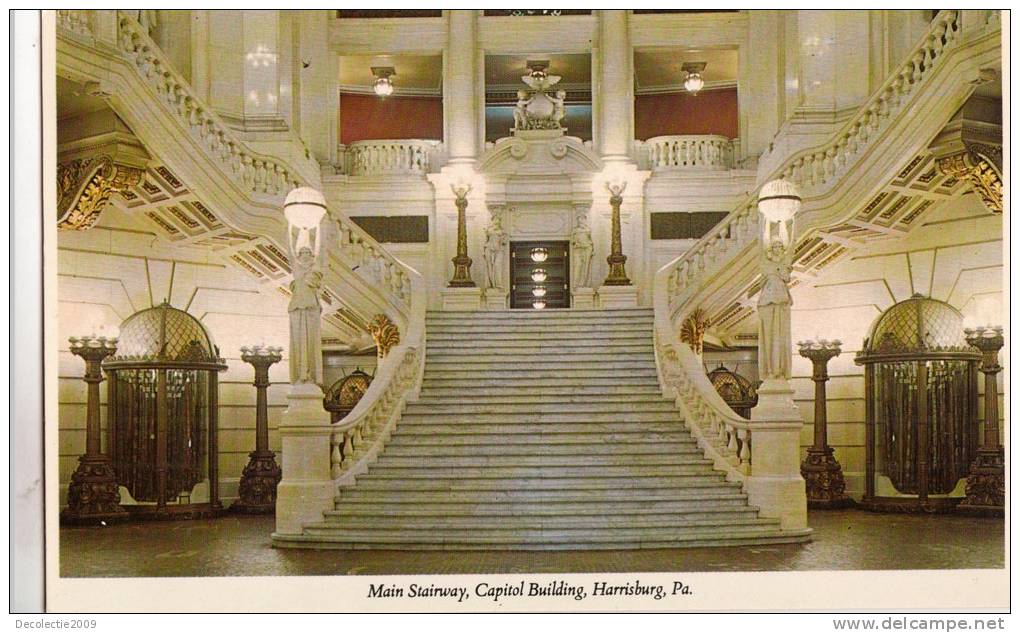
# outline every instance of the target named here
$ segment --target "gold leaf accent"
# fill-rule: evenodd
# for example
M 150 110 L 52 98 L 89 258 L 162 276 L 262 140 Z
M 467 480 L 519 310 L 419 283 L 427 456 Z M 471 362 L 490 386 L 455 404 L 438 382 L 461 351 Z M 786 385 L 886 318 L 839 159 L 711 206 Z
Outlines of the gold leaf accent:
M 689 345 L 696 354 L 701 354 L 703 350 L 703 340 L 708 327 L 710 326 L 710 322 L 706 314 L 703 309 L 698 308 L 682 322 L 680 333 L 680 340 Z
M 372 336 L 377 346 L 377 352 L 380 359 L 385 358 L 388 354 L 391 348 L 399 344 L 400 340 L 400 335 L 398 327 L 384 314 L 377 314 L 370 323 L 368 327 L 368 331 Z
M 1002 185 L 1001 176 L 996 167 L 985 155 L 976 153 L 972 151 L 963 151 L 939 158 L 937 164 L 940 171 L 947 176 L 966 180 L 982 200 L 985 206 L 993 213 L 1003 213 Z
M 124 192 L 141 182 L 143 174 L 141 169 L 115 163 L 109 156 L 104 155 L 94 158 L 77 159 L 58 165 L 57 179 L 58 183 L 58 230 L 87 230 L 94 226 L 110 198 L 115 193 Z

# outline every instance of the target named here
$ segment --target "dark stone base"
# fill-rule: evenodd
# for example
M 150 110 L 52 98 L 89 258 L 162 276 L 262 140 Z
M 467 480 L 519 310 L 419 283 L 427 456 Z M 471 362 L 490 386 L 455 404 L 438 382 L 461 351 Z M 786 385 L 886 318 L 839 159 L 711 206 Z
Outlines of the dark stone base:
M 834 451 L 830 446 L 820 450 L 812 447 L 807 450 L 807 455 L 801 466 L 801 473 L 805 480 L 808 509 L 840 509 L 854 506 L 855 502 L 845 494 L 845 480 L 839 463 L 834 456 Z
M 1004 459 L 1004 450 L 1000 448 L 990 450 L 980 449 L 968 476 L 966 487 L 966 498 L 958 507 L 959 512 L 981 516 L 1004 516 L 1005 486 Z
M 79 464 L 72 476 L 68 491 L 68 507 L 61 512 L 60 523 L 67 525 L 98 525 L 125 520 L 129 516 L 120 505 L 119 486 L 110 459 L 103 455 L 83 455 L 79 460 Z
M 255 451 L 250 454 L 250 461 L 243 470 L 239 486 L 239 499 L 231 505 L 230 512 L 249 514 L 274 514 L 277 494 L 277 487 L 282 477 L 281 467 L 275 462 L 275 453 L 271 451 L 260 452 Z

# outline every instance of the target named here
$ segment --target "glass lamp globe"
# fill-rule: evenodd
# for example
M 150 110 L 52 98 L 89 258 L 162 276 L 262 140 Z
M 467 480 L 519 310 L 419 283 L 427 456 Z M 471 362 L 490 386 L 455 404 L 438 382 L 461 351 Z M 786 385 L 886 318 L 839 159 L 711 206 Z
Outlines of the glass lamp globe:
M 802 200 L 797 188 L 791 182 L 781 179 L 768 182 L 761 189 L 758 196 L 758 209 L 768 222 L 785 222 L 792 219 L 800 209 Z
M 542 300 L 538 300 L 533 302 L 533 308 L 537 310 L 541 310 L 545 308 L 546 306 L 546 302 Z
M 534 297 L 540 298 L 545 296 L 547 291 L 544 286 L 539 286 L 532 289 L 532 293 Z
M 536 247 L 531 250 L 531 259 L 535 262 L 545 262 L 548 258 L 548 250 L 543 247 Z
M 687 91 L 693 94 L 698 93 L 704 86 L 704 80 L 699 72 L 690 72 L 684 81 L 684 86 Z
M 385 97 L 391 95 L 394 88 L 391 80 L 387 77 L 380 77 L 376 79 L 373 88 L 374 92 L 381 97 Z
M 326 213 L 326 202 L 324 196 L 317 190 L 307 187 L 294 188 L 287 196 L 284 205 L 284 213 L 289 224 L 293 227 L 304 230 L 316 229 Z
M 531 279 L 535 282 L 544 282 L 547 278 L 547 271 L 541 268 L 535 268 L 531 273 Z

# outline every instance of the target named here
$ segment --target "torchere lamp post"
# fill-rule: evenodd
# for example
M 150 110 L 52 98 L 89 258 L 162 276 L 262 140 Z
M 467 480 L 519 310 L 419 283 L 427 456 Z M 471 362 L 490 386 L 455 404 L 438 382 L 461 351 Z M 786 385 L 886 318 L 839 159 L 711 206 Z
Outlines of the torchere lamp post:
M 983 356 L 980 370 L 985 376 L 984 405 L 984 437 L 967 479 L 965 500 L 957 507 L 963 512 L 1002 516 L 1004 512 L 1004 449 L 1000 442 L 998 421 L 999 417 L 997 375 L 1002 369 L 998 362 L 998 354 L 1004 344 L 1003 328 L 999 326 L 965 329 L 967 343 L 981 351 Z
M 813 366 L 812 379 L 815 383 L 814 444 L 807 449 L 807 454 L 801 465 L 801 473 L 805 480 L 808 507 L 814 509 L 831 509 L 852 506 L 854 501 L 845 494 L 845 479 L 839 463 L 834 456 L 834 450 L 827 443 L 827 418 L 826 383 L 829 378 L 827 367 L 828 361 L 841 353 L 841 341 L 809 340 L 798 342 L 800 356 L 810 360 Z
M 473 187 L 468 183 L 450 184 L 455 197 L 455 203 L 457 210 L 457 250 L 456 255 L 452 260 L 454 267 L 454 274 L 448 285 L 450 287 L 475 287 L 476 283 L 471 279 L 470 270 L 473 261 L 468 255 L 466 219 L 466 211 L 468 204 L 468 195 Z
M 623 201 L 623 193 L 628 185 L 626 180 L 606 182 L 606 187 L 610 194 L 609 202 L 611 207 L 611 251 L 607 259 L 609 266 L 609 272 L 603 284 L 609 286 L 629 286 L 632 282 L 627 276 L 625 269 L 627 258 L 622 251 L 622 243 L 620 209 Z
M 269 449 L 267 399 L 267 389 L 270 384 L 269 377 L 269 368 L 282 359 L 282 348 L 269 346 L 254 345 L 241 347 L 241 357 L 243 361 L 252 365 L 255 371 L 254 385 L 257 393 L 256 404 L 256 443 L 255 450 L 249 454 L 250 460 L 243 470 L 239 485 L 239 500 L 230 507 L 232 511 L 250 514 L 271 514 L 275 512 L 277 487 L 282 477 L 282 470 L 275 460 L 275 453 Z
M 86 450 L 72 476 L 68 491 L 68 506 L 61 514 L 61 522 L 71 524 L 89 524 L 126 518 L 128 513 L 121 507 L 118 483 L 111 458 L 102 452 L 101 441 L 101 408 L 99 386 L 102 381 L 102 361 L 116 352 L 117 338 L 84 336 L 69 338 L 71 353 L 83 359 L 87 365 L 83 380 L 87 387 Z

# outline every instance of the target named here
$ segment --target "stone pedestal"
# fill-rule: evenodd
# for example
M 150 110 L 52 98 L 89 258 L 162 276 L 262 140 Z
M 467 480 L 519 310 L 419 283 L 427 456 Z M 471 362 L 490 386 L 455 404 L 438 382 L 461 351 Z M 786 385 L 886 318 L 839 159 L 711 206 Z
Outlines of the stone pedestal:
M 323 393 L 317 385 L 307 384 L 292 385 L 288 400 L 288 408 L 284 413 L 280 428 L 282 443 L 282 465 L 283 477 L 277 489 L 275 534 L 300 534 L 306 524 L 323 520 L 322 512 L 334 508 L 335 487 L 330 470 L 330 417 L 322 405 Z
M 571 291 L 572 297 L 572 308 L 577 309 L 592 309 L 596 308 L 596 297 L 594 289 L 590 288 L 576 288 Z
M 757 406 L 753 408 L 751 421 L 752 471 L 745 484 L 750 504 L 759 507 L 761 517 L 779 518 L 783 530 L 799 530 L 807 527 L 807 503 L 805 482 L 800 473 L 800 431 L 803 425 L 799 412 L 793 401 L 793 390 L 784 380 L 767 380 L 758 390 L 759 400 Z
M 636 287 L 632 285 L 624 286 L 608 286 L 604 285 L 598 289 L 599 306 L 604 309 L 633 308 L 638 306 Z
M 493 311 L 507 310 L 508 306 L 508 291 L 502 288 L 486 288 L 482 298 L 483 309 Z M 445 296 L 444 298 L 444 306 L 445 304 Z
M 482 292 L 480 288 L 476 287 L 448 287 L 442 290 L 443 304 L 443 310 L 454 311 L 475 311 L 481 309 L 482 305 Z

